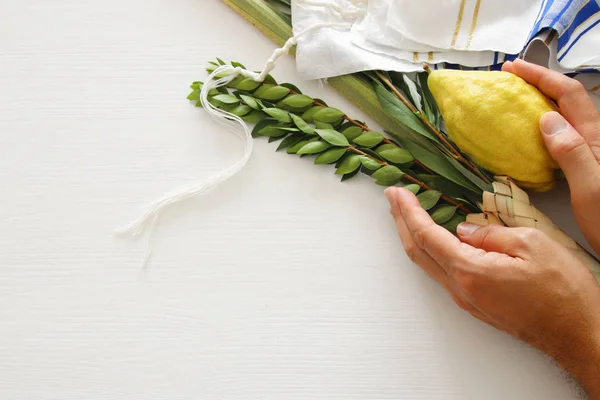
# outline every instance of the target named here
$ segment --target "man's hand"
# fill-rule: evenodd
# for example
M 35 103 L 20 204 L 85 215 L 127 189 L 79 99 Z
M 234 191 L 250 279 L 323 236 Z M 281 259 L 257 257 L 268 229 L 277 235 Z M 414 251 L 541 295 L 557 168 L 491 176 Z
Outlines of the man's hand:
M 544 94 L 557 102 L 561 113 L 551 112 L 544 115 L 540 124 L 548 150 L 564 172 L 570 187 L 572 205 L 576 219 L 586 238 L 596 252 L 600 254 L 600 115 L 581 83 L 564 75 L 533 64 L 518 60 L 512 63 L 508 62 L 503 65 L 503 70 L 515 74 L 536 87 Z
M 600 399 L 600 341 L 600 287 L 589 270 L 563 246 L 555 242 L 540 231 L 527 228 L 509 228 L 497 226 L 480 227 L 470 224 L 460 224 L 457 238 L 441 226 L 436 225 L 412 193 L 405 189 L 392 187 L 386 190 L 404 247 L 409 257 L 444 287 L 459 306 L 479 319 L 526 342 L 550 355 L 582 383 L 594 399 Z
M 600 286 L 586 267 L 562 245 L 535 229 L 491 226 L 481 228 L 470 224 L 460 224 L 457 237 L 436 225 L 411 192 L 400 188 L 390 188 L 386 191 L 407 255 L 446 289 L 457 304 L 477 318 L 528 343 L 550 355 L 581 383 L 593 399 L 600 399 Z M 551 112 L 544 115 L 540 124 L 549 152 L 561 167 L 569 183 L 573 207 L 578 222 L 587 239 L 596 251 L 600 250 L 600 115 L 580 83 L 561 74 L 519 60 L 504 64 L 503 70 L 517 75 L 538 88 L 547 96 L 556 101 L 562 114 Z

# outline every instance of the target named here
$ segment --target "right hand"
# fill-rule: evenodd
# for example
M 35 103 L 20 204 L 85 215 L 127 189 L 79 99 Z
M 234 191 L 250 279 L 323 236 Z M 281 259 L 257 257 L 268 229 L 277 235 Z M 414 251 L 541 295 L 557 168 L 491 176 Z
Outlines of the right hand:
M 576 219 L 587 240 L 596 252 L 600 253 L 600 114 L 581 83 L 562 74 L 521 60 L 503 64 L 503 71 L 511 72 L 537 88 L 546 96 L 556 101 L 561 113 L 553 112 L 546 113 L 539 122 L 547 148 L 566 176 L 571 192 L 571 202 Z

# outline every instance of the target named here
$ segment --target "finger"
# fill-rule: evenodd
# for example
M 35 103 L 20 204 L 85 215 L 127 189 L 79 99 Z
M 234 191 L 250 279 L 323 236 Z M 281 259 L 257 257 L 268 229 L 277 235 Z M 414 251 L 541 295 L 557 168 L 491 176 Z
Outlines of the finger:
M 392 208 L 392 214 L 396 222 L 398 232 L 406 252 L 410 259 L 444 287 L 448 288 L 448 276 L 441 266 L 434 261 L 428 254 L 416 245 L 410 232 L 407 227 L 396 200 L 396 192 L 395 188 L 391 188 L 385 191 Z
M 513 66 L 511 61 L 506 61 L 508 62 L 503 63 L 502 67 L 502 71 L 506 72 L 513 73 Z
M 461 241 L 474 247 L 489 252 L 499 253 L 502 255 L 513 257 L 525 258 L 531 250 L 530 244 L 526 233 L 526 229 L 520 228 L 510 228 L 498 225 L 491 225 L 483 227 L 468 223 L 461 223 L 457 228 L 457 234 Z
M 423 250 L 444 269 L 447 274 L 451 273 L 452 265 L 468 264 L 468 258 L 465 253 L 458 238 L 442 227 L 435 224 L 429 215 L 421 206 L 415 195 L 406 189 L 395 188 L 395 200 L 405 222 L 406 226 L 416 245 Z
M 600 118 L 599 113 L 584 87 L 579 81 L 568 77 L 558 72 L 520 60 L 516 60 L 512 65 L 512 72 L 537 88 L 544 94 L 557 102 L 562 113 L 565 117 L 586 140 L 594 149 L 598 145 L 598 151 L 595 155 L 597 159 L 600 159 Z
M 590 147 L 584 138 L 557 112 L 550 112 L 544 114 L 540 122 L 540 126 L 547 147 L 549 152 L 559 165 L 566 177 L 573 193 L 586 193 L 599 185 L 600 179 L 600 166 Z

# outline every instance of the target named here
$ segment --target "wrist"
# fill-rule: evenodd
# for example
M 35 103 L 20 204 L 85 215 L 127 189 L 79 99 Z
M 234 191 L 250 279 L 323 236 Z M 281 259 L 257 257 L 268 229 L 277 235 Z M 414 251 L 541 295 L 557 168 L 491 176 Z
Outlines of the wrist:
M 576 380 L 580 383 L 584 390 L 588 393 L 590 400 L 600 400 L 600 360 L 600 320 L 595 324 L 590 324 L 590 329 L 589 334 L 583 335 L 579 342 L 573 343 L 569 350 L 565 350 L 565 352 L 554 356 L 555 360 Z

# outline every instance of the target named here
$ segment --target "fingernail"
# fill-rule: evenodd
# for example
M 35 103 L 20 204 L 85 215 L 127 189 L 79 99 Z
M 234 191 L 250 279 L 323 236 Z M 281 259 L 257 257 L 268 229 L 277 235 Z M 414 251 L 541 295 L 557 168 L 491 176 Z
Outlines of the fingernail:
M 457 229 L 457 233 L 462 236 L 467 236 L 472 234 L 482 227 L 479 226 L 474 224 L 468 223 L 462 223 L 458 225 Z
M 540 126 L 543 133 L 547 136 L 551 136 L 559 134 L 568 130 L 569 124 L 559 113 L 555 112 L 548 112 L 542 116 L 540 122 Z

